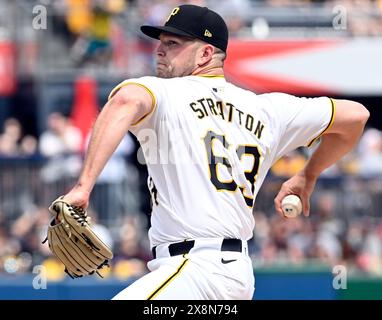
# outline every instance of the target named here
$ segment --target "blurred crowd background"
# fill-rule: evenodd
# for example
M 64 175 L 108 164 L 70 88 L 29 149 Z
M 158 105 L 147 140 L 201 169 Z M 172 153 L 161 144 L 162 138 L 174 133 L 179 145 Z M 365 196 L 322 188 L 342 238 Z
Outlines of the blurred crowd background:
M 31 272 L 36 265 L 46 265 L 50 279 L 57 280 L 64 278 L 63 268 L 51 255 L 47 245 L 42 244 L 51 216 L 47 209 L 50 202 L 70 188 L 78 175 L 88 137 L 88 131 L 98 111 L 104 104 L 111 89 L 124 78 L 153 74 L 155 43 L 140 34 L 139 29 L 140 24 L 162 24 L 168 13 L 179 1 L 119 0 L 20 0 L 12 1 L 0 0 L 0 274 L 23 274 Z M 321 264 L 332 266 L 342 264 L 352 273 L 382 276 L 382 115 L 378 108 L 382 101 L 382 92 L 342 98 L 353 98 L 365 104 L 371 112 L 371 118 L 367 128 L 357 147 L 339 163 L 325 171 L 318 183 L 312 199 L 310 218 L 282 219 L 274 211 L 273 200 L 282 182 L 300 169 L 312 150 L 300 149 L 279 160 L 272 169 L 258 196 L 254 209 L 256 226 L 250 252 L 255 266 Z M 360 0 L 329 1 L 321 0 L 217 0 L 213 1 L 186 1 L 182 2 L 209 6 L 219 12 L 227 19 L 232 39 L 250 40 L 339 38 L 345 40 L 356 38 L 379 39 L 382 35 L 382 0 Z M 147 236 L 150 214 L 150 198 L 146 183 L 146 167 L 137 161 L 138 144 L 133 136 L 127 134 L 98 180 L 91 198 L 90 215 L 97 231 L 112 248 L 115 254 L 111 267 L 104 275 L 126 279 L 146 272 L 146 263 L 151 257 Z M 332 26 L 336 10 L 346 10 L 346 27 L 337 29 Z

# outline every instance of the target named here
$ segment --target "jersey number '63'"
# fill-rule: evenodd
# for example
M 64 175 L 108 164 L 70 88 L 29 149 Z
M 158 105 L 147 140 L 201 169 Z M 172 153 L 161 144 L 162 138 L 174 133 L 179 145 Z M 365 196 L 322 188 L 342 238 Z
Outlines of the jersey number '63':
M 217 156 L 214 152 L 214 139 L 220 141 L 224 148 L 228 150 L 230 146 L 224 135 L 217 134 L 209 130 L 204 138 L 204 141 L 209 161 L 210 179 L 217 190 L 224 190 L 234 192 L 239 188 L 247 205 L 251 208 L 253 207 L 253 196 L 247 195 L 246 188 L 243 186 L 238 186 L 232 176 L 232 165 L 227 156 Z M 251 187 L 251 193 L 254 194 L 255 185 L 254 184 L 259 168 L 261 155 L 257 146 L 251 145 L 238 145 L 236 149 L 236 153 L 241 162 L 244 156 L 249 156 L 253 157 L 253 164 L 251 170 L 245 170 L 245 177 L 248 181 Z M 222 165 L 225 166 L 231 176 L 231 181 L 223 181 L 219 178 L 218 171 L 218 165 Z

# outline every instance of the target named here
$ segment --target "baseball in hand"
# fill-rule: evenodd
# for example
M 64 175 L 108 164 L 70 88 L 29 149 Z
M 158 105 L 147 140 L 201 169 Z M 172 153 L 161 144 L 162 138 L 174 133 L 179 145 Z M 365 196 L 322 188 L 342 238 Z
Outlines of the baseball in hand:
M 302 211 L 302 204 L 300 198 L 296 195 L 289 195 L 285 197 L 284 197 L 281 204 L 282 210 L 285 217 L 290 218 L 294 218 L 300 215 Z

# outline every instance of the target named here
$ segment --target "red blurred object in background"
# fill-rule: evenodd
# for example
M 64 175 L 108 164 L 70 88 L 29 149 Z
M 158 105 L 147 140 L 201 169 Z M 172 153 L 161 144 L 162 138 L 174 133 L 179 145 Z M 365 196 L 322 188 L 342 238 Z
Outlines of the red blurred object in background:
M 99 110 L 97 98 L 97 81 L 93 78 L 89 76 L 81 76 L 76 79 L 74 86 L 74 100 L 71 115 L 71 120 L 73 125 L 80 129 L 82 135 L 82 139 L 81 150 L 84 151 L 86 146 L 86 140 L 94 122 L 98 114 Z
M 16 78 L 15 55 L 15 46 L 12 42 L 8 41 L 1 41 L 0 44 L 0 96 L 10 96 L 15 92 L 16 88 Z

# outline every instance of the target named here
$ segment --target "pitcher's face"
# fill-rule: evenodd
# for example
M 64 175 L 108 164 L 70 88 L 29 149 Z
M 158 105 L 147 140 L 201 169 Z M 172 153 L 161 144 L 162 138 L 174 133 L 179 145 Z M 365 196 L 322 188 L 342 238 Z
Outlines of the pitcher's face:
M 160 43 L 157 49 L 157 64 L 156 73 L 158 77 L 165 78 L 181 77 L 191 75 L 198 66 L 196 62 L 196 53 L 201 44 L 191 38 L 165 33 L 160 34 Z

